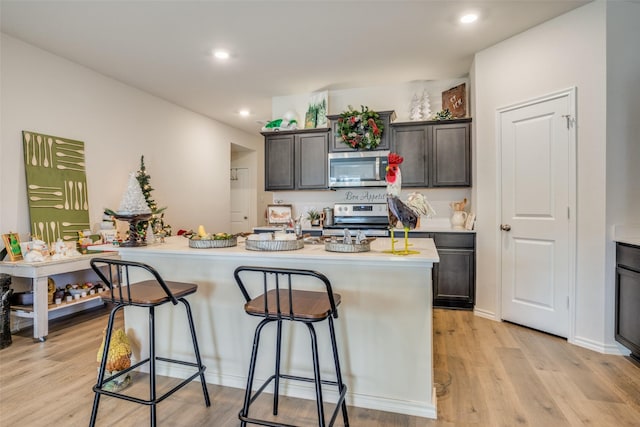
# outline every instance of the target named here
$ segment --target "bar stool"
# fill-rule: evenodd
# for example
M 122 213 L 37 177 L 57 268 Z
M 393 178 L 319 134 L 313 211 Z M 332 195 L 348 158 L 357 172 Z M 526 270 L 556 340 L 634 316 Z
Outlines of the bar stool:
M 202 363 L 195 331 L 191 308 L 185 297 L 196 292 L 197 284 L 165 281 L 154 268 L 146 264 L 116 259 L 94 258 L 89 262 L 92 268 L 100 278 L 109 288 L 109 293 L 101 298 L 114 304 L 110 314 L 105 337 L 105 346 L 99 370 L 97 382 L 93 389 L 95 393 L 90 425 L 94 427 L 101 395 L 104 395 L 150 406 L 150 426 L 156 426 L 156 405 L 163 400 L 199 376 L 206 406 L 210 407 L 210 400 L 205 380 L 204 372 L 206 368 Z M 149 309 L 149 357 L 140 361 L 110 377 L 104 379 L 110 342 L 116 313 L 126 307 L 140 307 Z M 156 356 L 155 349 L 155 321 L 154 316 L 155 308 L 169 302 L 176 306 L 180 302 L 184 304 L 191 335 L 196 362 L 183 361 Z M 140 399 L 123 393 L 106 390 L 103 385 L 147 363 L 149 364 L 149 399 Z M 162 395 L 157 397 L 156 388 L 156 361 L 175 363 L 185 366 L 196 368 L 196 372 Z M 138 274 L 151 279 L 130 284 L 131 274 Z
M 341 408 L 345 427 L 349 425 L 345 397 L 347 389 L 342 380 L 333 320 L 338 317 L 337 307 L 341 301 L 340 294 L 333 294 L 330 282 L 326 276 L 315 271 L 283 268 L 274 268 L 250 266 L 239 266 L 234 273 L 235 279 L 246 301 L 244 308 L 247 314 L 264 318 L 256 327 L 243 407 L 239 414 L 239 418 L 243 427 L 248 423 L 270 426 L 292 426 L 249 417 L 250 406 L 273 380 L 274 386 L 273 416 L 278 415 L 278 399 L 280 379 L 284 379 L 311 382 L 315 383 L 316 401 L 319 427 L 332 426 Z M 314 374 L 313 378 L 289 375 L 281 373 L 280 366 L 282 335 L 282 324 L 284 320 L 304 323 L 310 332 Z M 265 325 L 276 322 L 276 346 L 275 371 L 252 396 L 252 392 L 260 335 Z M 321 379 L 320 372 L 317 340 L 314 323 L 328 319 L 329 330 L 336 374 L 336 381 Z M 337 386 L 339 397 L 329 423 L 325 422 L 322 394 L 322 385 Z M 252 298 L 245 285 L 250 277 L 261 278 L 261 294 Z M 312 278 L 306 280 L 305 289 L 312 284 L 322 286 L 322 291 L 301 290 L 298 285 L 303 277 Z

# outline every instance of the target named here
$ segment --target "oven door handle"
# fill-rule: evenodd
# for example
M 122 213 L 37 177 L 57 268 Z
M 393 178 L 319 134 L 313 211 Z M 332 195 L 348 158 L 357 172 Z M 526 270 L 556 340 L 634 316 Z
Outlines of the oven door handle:
M 376 157 L 375 160 L 375 164 L 376 174 L 375 179 L 376 181 L 380 181 L 380 157 Z

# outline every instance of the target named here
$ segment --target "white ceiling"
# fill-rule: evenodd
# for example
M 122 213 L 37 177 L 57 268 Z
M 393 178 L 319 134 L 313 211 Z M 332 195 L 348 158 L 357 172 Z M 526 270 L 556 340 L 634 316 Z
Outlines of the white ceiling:
M 144 91 L 235 127 L 255 133 L 261 128 L 255 121 L 271 119 L 271 97 L 301 94 L 322 90 L 333 90 L 417 81 L 458 78 L 468 74 L 474 53 L 545 21 L 589 2 L 572 0 L 495 0 L 473 1 L 452 0 L 394 1 L 205 1 L 94 1 L 24 1 L 0 0 L 1 31 Z M 465 11 L 476 11 L 481 16 L 475 24 L 464 26 L 456 20 Z M 210 57 L 213 48 L 228 48 L 232 56 L 225 64 Z M 242 118 L 236 113 L 244 107 L 252 111 L 250 118 Z

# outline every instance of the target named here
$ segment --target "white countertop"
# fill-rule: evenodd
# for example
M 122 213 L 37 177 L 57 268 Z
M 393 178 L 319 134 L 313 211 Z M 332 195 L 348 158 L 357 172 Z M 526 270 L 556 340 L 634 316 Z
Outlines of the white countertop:
M 640 246 L 640 225 L 619 225 L 615 226 L 614 233 L 614 241 L 631 245 Z
M 290 258 L 312 260 L 330 261 L 334 263 L 363 263 L 372 264 L 385 263 L 389 265 L 405 266 L 430 264 L 439 262 L 439 257 L 432 239 L 420 239 L 410 240 L 411 249 L 419 251 L 419 254 L 395 255 L 387 252 L 391 247 L 391 241 L 387 238 L 378 238 L 371 243 L 371 251 L 356 253 L 339 253 L 326 251 L 323 244 L 305 244 L 303 249 L 288 251 L 254 251 L 245 249 L 244 238 L 238 238 L 238 245 L 234 247 L 200 249 L 188 247 L 188 239 L 181 236 L 173 236 L 165 239 L 165 243 L 160 243 L 139 247 L 123 247 L 108 245 L 100 245 L 92 247 L 92 249 L 117 251 L 123 254 L 138 252 L 143 253 L 169 255 L 186 255 L 200 257 L 240 257 L 244 258 L 257 257 L 262 259 L 269 258 Z M 402 239 L 397 239 L 396 251 L 404 248 Z

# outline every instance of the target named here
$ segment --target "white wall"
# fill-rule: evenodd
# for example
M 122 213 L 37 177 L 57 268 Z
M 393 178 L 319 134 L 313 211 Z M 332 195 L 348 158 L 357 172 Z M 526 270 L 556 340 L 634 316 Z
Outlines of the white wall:
M 640 40 L 640 3 L 620 2 L 608 2 L 607 7 L 607 159 L 606 165 L 607 185 L 606 213 L 607 233 L 606 245 L 607 257 L 605 299 L 608 312 L 613 311 L 615 306 L 615 244 L 613 240 L 614 227 L 618 225 L 635 225 L 640 227 L 640 119 L 640 50 L 637 45 Z M 614 316 L 606 316 L 606 330 L 609 335 L 613 334 L 615 326 Z
M 181 228 L 194 228 L 203 223 L 211 231 L 230 229 L 229 194 L 230 142 L 256 150 L 258 154 L 257 165 L 263 165 L 263 140 L 259 134 L 251 135 L 157 98 L 6 35 L 1 34 L 0 109 L 1 128 L 0 159 L 0 231 L 18 231 L 25 238 L 30 231 L 25 182 L 21 131 L 26 130 L 85 141 L 90 217 L 92 224 L 99 222 L 105 206 L 117 210 L 130 172 L 138 170 L 142 154 L 154 189 L 153 195 L 159 206 L 167 206 L 166 221 L 176 231 Z M 260 172 L 259 188 L 263 188 Z
M 577 259 L 574 342 L 603 351 L 613 351 L 616 347 L 607 324 L 612 315 L 610 306 L 603 304 L 609 291 L 605 286 L 607 173 L 606 166 L 606 45 L 606 3 L 594 2 L 559 17 L 478 53 L 475 57 L 472 86 L 474 90 L 476 162 L 477 180 L 475 185 L 478 235 L 477 310 L 489 316 L 499 316 L 499 266 L 500 244 L 497 226 L 501 221 L 497 201 L 496 110 L 501 107 L 574 86 L 577 90 Z

